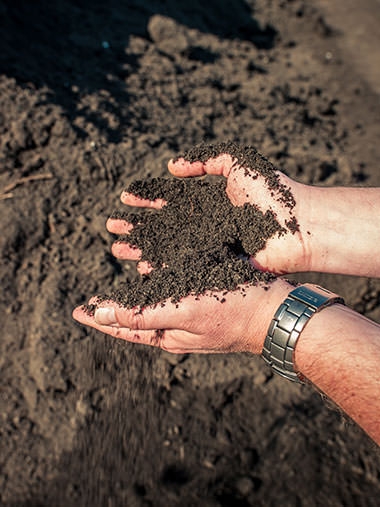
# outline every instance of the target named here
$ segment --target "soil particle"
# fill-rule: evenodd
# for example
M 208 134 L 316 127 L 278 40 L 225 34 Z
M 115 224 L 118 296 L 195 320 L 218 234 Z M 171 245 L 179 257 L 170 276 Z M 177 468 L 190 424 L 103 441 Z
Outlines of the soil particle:
M 160 210 L 148 210 L 138 213 L 114 213 L 112 217 L 124 219 L 134 226 L 130 234 L 119 238 L 142 251 L 141 260 L 149 262 L 154 269 L 149 275 L 145 275 L 133 283 L 129 282 L 110 295 L 101 295 L 99 299 L 110 298 L 127 307 L 142 306 L 158 303 L 169 298 L 175 303 L 188 294 L 199 295 L 209 290 L 234 290 L 240 285 L 248 283 L 269 282 L 274 279 L 274 275 L 255 269 L 249 261 L 250 256 L 263 249 L 268 238 L 287 232 L 278 222 L 271 211 L 263 212 L 253 205 L 247 204 L 240 207 L 233 206 L 226 195 L 226 180 L 222 178 L 214 180 L 194 178 L 181 180 L 177 179 L 154 178 L 149 180 L 135 181 L 128 187 L 127 191 L 145 199 L 154 200 L 160 198 L 168 203 Z M 267 167 L 268 178 L 272 177 Z

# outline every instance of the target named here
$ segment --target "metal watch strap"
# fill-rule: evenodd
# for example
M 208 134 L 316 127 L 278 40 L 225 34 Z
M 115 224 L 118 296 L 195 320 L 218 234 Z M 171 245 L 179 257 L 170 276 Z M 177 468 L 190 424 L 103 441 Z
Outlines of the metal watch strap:
M 300 334 L 313 314 L 328 306 L 336 303 L 340 303 L 344 304 L 344 300 L 339 296 L 321 287 L 311 284 L 303 284 L 291 291 L 288 296 L 280 306 L 276 312 L 268 330 L 263 349 L 262 356 L 267 364 L 278 374 L 288 379 L 296 382 L 303 383 L 301 379 L 294 368 L 294 352 L 296 344 Z

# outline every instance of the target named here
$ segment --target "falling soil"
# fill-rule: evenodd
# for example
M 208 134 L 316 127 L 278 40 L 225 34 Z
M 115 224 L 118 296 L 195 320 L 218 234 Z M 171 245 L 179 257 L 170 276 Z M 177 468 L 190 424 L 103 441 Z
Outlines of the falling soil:
M 149 262 L 153 269 L 150 273 L 133 282 L 126 283 L 110 294 L 100 295 L 98 300 L 111 299 L 126 307 L 143 306 L 158 303 L 170 298 L 175 303 L 188 294 L 199 295 L 209 291 L 231 291 L 247 283 L 270 282 L 276 277 L 272 274 L 255 269 L 249 261 L 250 256 L 265 248 L 266 240 L 276 235 L 284 235 L 289 231 L 281 226 L 272 211 L 263 212 L 254 205 L 233 206 L 227 196 L 225 177 L 216 180 L 202 179 L 176 179 L 155 178 L 133 182 L 126 191 L 148 200 L 164 199 L 166 203 L 160 210 L 147 210 L 137 213 L 114 213 L 113 218 L 123 219 L 134 225 L 131 233 L 118 239 L 139 249 L 142 253 L 141 260 Z M 220 143 L 216 145 L 200 145 L 183 155 L 188 160 L 206 160 L 221 153 L 230 153 L 238 164 L 243 164 L 247 174 L 256 179 L 259 173 L 264 176 L 269 188 L 276 191 L 277 198 L 291 208 L 296 204 L 290 190 L 279 183 L 279 177 L 273 166 L 253 148 L 241 148 L 233 143 Z

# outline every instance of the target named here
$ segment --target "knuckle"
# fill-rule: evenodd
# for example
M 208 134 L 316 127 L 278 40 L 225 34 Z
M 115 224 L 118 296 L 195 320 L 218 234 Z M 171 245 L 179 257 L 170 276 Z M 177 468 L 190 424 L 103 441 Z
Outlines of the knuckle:
M 151 345 L 158 347 L 164 350 L 165 350 L 164 341 L 164 331 L 160 329 L 156 329 L 151 337 Z
M 145 319 L 143 314 L 141 310 L 139 309 L 133 312 L 130 317 L 129 327 L 134 330 L 143 330 L 145 327 Z

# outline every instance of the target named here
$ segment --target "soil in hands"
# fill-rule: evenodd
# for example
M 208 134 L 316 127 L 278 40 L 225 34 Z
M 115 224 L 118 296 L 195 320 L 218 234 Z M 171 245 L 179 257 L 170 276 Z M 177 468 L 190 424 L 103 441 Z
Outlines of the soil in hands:
M 255 269 L 248 260 L 250 256 L 265 248 L 267 239 L 277 235 L 285 234 L 289 231 L 281 226 L 272 211 L 261 212 L 255 205 L 247 204 L 240 207 L 233 206 L 227 196 L 225 178 L 205 178 L 184 179 L 164 178 L 136 181 L 127 188 L 128 192 L 145 199 L 164 199 L 167 204 L 160 210 L 146 210 L 135 212 L 114 212 L 113 218 L 123 219 L 133 224 L 133 230 L 126 236 L 118 238 L 143 251 L 141 260 L 150 262 L 153 269 L 148 275 L 142 275 L 137 281 L 125 283 L 113 293 L 100 295 L 99 300 L 111 299 L 126 307 L 144 306 L 161 303 L 167 299 L 177 303 L 182 297 L 192 294 L 198 296 L 210 290 L 222 302 L 224 293 L 238 288 L 244 292 L 244 284 L 270 283 L 276 275 Z M 221 143 L 217 145 L 199 145 L 183 155 L 187 161 L 206 160 L 221 153 L 229 153 L 235 158 L 236 163 L 245 167 L 248 174 L 255 178 L 259 172 L 265 177 L 269 188 L 275 190 L 277 198 L 290 208 L 295 207 L 294 199 L 288 188 L 280 184 L 274 167 L 253 148 L 242 148 L 232 143 Z
M 194 162 L 199 161 L 204 163 L 211 159 L 223 154 L 228 154 L 232 156 L 235 164 L 245 168 L 245 175 L 255 179 L 259 174 L 263 176 L 269 189 L 277 194 L 277 199 L 281 202 L 288 208 L 292 210 L 296 204 L 292 193 L 285 185 L 280 183 L 277 169 L 267 158 L 262 155 L 252 146 L 243 146 L 230 141 L 213 144 L 202 143 L 194 147 L 183 154 L 178 156 L 176 160 L 182 158 L 189 162 Z

